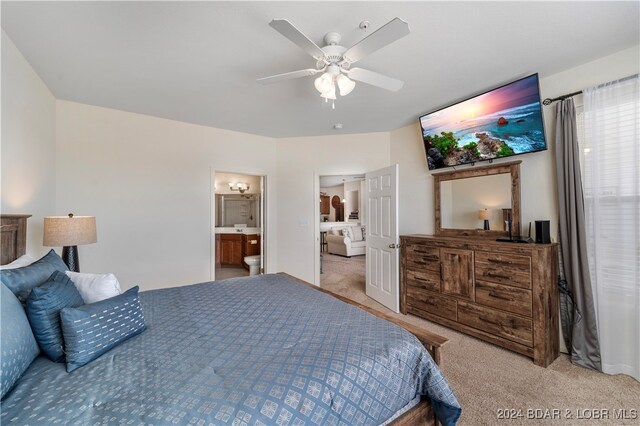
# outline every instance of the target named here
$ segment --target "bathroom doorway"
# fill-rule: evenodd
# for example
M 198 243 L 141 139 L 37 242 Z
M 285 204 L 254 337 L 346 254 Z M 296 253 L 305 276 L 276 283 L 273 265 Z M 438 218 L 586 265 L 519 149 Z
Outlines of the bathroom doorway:
M 212 280 L 220 280 L 260 274 L 264 272 L 265 256 L 265 200 L 266 176 L 229 172 L 213 172 L 213 192 L 212 203 L 214 228 L 213 233 Z

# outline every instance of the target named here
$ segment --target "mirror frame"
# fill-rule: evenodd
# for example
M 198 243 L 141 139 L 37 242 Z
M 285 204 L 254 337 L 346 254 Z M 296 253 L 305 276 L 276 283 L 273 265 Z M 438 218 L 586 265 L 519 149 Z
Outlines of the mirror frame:
M 434 183 L 435 207 L 435 235 L 439 236 L 462 237 L 488 238 L 493 239 L 509 235 L 508 231 L 489 230 L 479 229 L 467 229 L 441 228 L 441 182 L 445 181 L 501 174 L 510 174 L 511 178 L 511 199 L 512 221 L 512 234 L 514 237 L 520 235 L 521 218 L 520 203 L 520 166 L 521 160 L 499 164 L 438 173 L 433 173 Z

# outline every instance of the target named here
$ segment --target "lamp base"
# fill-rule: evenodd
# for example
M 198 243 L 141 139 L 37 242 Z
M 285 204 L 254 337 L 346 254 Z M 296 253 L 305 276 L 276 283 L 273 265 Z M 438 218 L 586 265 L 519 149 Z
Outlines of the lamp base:
M 485 219 L 484 222 L 484 230 L 490 230 L 489 220 L 487 219 Z
M 77 246 L 64 246 L 62 252 L 62 258 L 65 263 L 71 272 L 79 272 L 79 260 L 78 255 Z

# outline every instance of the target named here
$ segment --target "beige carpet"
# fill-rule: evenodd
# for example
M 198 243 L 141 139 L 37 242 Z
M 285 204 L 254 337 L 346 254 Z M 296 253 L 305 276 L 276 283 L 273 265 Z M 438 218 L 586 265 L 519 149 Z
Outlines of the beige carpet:
M 530 359 L 416 317 L 409 315 L 393 314 L 405 320 L 450 339 L 443 349 L 443 371 L 463 407 L 463 412 L 459 425 L 514 425 L 525 424 L 576 425 L 628 424 L 640 425 L 640 383 L 626 375 L 611 376 L 571 365 L 567 356 L 563 355 L 547 368 L 536 367 Z M 342 295 L 363 304 L 388 313 L 392 312 L 366 296 L 364 290 L 364 255 L 353 259 L 361 259 L 360 264 L 330 255 L 324 258 L 327 268 L 321 278 L 321 287 Z M 614 410 L 627 409 L 627 417 L 634 417 L 632 410 L 636 410 L 635 419 L 614 419 Z M 608 419 L 593 419 L 594 410 L 608 410 Z M 499 410 L 514 410 L 512 418 L 498 419 Z M 544 414 L 554 415 L 558 418 L 543 418 Z M 529 408 L 539 412 L 528 412 Z
M 330 286 L 338 286 L 346 288 L 350 288 L 355 283 L 362 283 L 361 288 L 364 293 L 365 271 L 365 256 L 353 256 L 349 258 L 331 254 L 324 252 L 322 260 L 322 274 L 320 275 L 321 287 Z

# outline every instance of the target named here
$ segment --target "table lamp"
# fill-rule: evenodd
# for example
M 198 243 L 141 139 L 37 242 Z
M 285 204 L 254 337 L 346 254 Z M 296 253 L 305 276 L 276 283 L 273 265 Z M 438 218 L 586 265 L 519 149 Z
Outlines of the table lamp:
M 79 272 L 79 261 L 77 247 L 79 245 L 89 244 L 97 242 L 96 222 L 95 216 L 75 216 L 71 213 L 66 216 L 46 216 L 44 219 L 44 232 L 43 245 L 47 247 L 63 247 L 62 258 L 70 271 Z
M 489 220 L 491 216 L 491 210 L 489 210 L 485 208 L 486 209 L 480 209 L 478 213 L 478 217 L 480 220 L 484 220 L 484 230 L 490 230 Z

